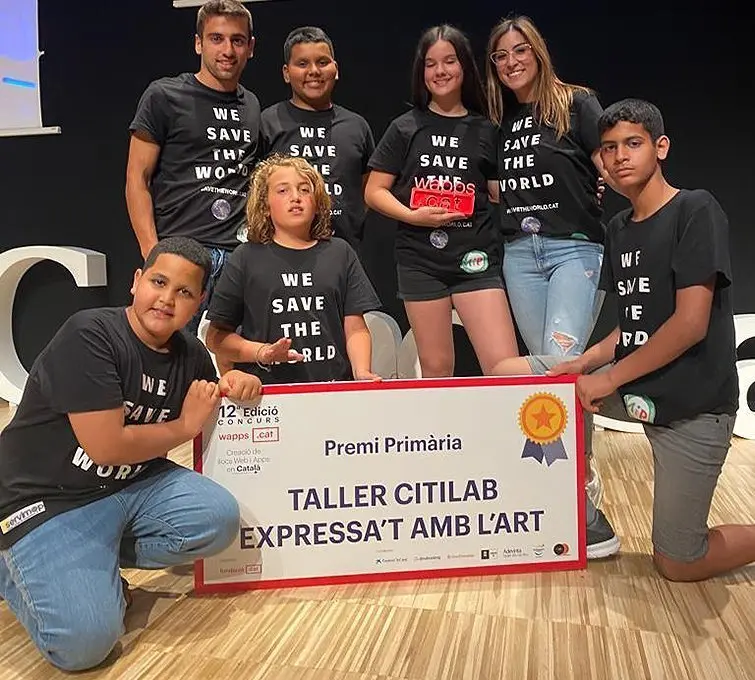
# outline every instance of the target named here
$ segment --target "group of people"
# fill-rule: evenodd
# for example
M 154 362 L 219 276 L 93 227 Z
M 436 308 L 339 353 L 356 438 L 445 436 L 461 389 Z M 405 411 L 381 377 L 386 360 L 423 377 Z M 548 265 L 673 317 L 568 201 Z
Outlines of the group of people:
M 363 316 L 381 304 L 359 258 L 365 205 L 396 221 L 397 288 L 415 335 L 423 378 L 454 375 L 452 309 L 459 313 L 485 375 L 578 374 L 576 390 L 583 409 L 642 421 L 654 455 L 653 557 L 660 574 L 672 580 L 700 580 L 755 560 L 755 526 L 707 527 L 712 495 L 729 447 L 738 400 L 726 216 L 710 192 L 675 189 L 663 177 L 661 165 L 670 148 L 659 109 L 645 100 L 622 100 L 603 110 L 593 91 L 558 79 L 542 36 L 526 16 L 503 20 L 490 32 L 483 83 L 467 36 L 448 24 L 427 29 L 419 39 L 412 71 L 412 108 L 392 121 L 377 145 L 365 118 L 332 102 L 338 69 L 332 42 L 320 28 L 305 27 L 292 30 L 284 45 L 283 77 L 291 87 L 291 99 L 262 110 L 256 96 L 238 82 L 255 45 L 251 13 L 237 0 L 209 0 L 198 12 L 195 47 L 201 59 L 200 71 L 157 80 L 146 89 L 132 121 L 125 198 L 145 264 L 135 273 L 129 307 L 81 311 L 68 320 L 34 362 L 18 409 L 0 436 L 0 593 L 50 663 L 70 671 L 92 667 L 108 656 L 122 632 L 124 612 L 131 596 L 119 567 L 160 568 L 215 555 L 238 535 L 239 511 L 235 499 L 216 483 L 167 460 L 168 451 L 198 434 L 222 397 L 254 400 L 264 383 L 380 379 L 371 370 L 371 338 Z M 619 551 L 619 539 L 599 506 L 600 494 L 588 474 L 587 517 L 588 557 L 607 557 Z M 585 350 L 606 291 L 619 295 L 619 325 L 605 339 Z M 631 207 L 603 225 L 600 178 L 631 201 Z M 216 358 L 220 376 L 196 331 L 204 314 L 210 320 L 205 342 Z M 530 354 L 518 357 L 514 321 Z

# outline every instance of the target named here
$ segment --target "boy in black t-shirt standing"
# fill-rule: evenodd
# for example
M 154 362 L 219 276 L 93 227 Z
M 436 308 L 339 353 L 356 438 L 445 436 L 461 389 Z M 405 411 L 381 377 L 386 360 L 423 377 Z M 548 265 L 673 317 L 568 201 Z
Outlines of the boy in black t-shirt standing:
M 646 101 L 627 99 L 608 107 L 599 119 L 602 161 L 614 184 L 631 202 L 633 207 L 614 216 L 608 227 L 600 288 L 618 294 L 620 323 L 612 333 L 575 360 L 560 363 L 556 357 L 529 357 L 501 366 L 501 373 L 528 372 L 556 374 L 581 373 L 575 387 L 585 411 L 626 419 L 626 414 L 642 422 L 654 456 L 653 558 L 662 576 L 677 581 L 698 581 L 755 561 L 755 525 L 728 525 L 708 528 L 707 521 L 713 493 L 730 445 L 738 401 L 727 216 L 709 191 L 676 189 L 665 181 L 660 164 L 670 149 L 659 109 Z
M 331 238 L 330 201 L 322 175 L 301 158 L 274 155 L 258 164 L 251 184 L 247 215 L 249 227 L 248 242 L 236 248 L 219 282 L 207 316 L 211 322 L 207 334 L 207 344 L 219 360 L 264 377 L 266 383 L 299 383 L 380 379 L 371 369 L 372 344 L 364 313 L 380 308 L 380 301 L 353 249 L 345 240 Z
M 374 139 L 370 126 L 361 115 L 333 103 L 332 94 L 339 75 L 332 42 L 326 33 L 318 27 L 306 26 L 292 30 L 284 42 L 283 80 L 291 86 L 291 98 L 268 107 L 261 113 L 261 129 L 265 152 L 302 157 L 315 167 L 323 176 L 331 202 L 331 223 L 335 236 L 345 239 L 358 254 L 362 237 L 366 210 L 363 199 L 363 186 L 369 159 L 374 149 Z
M 47 660 L 66 671 L 90 668 L 105 660 L 123 631 L 123 615 L 129 599 L 128 586 L 119 576 L 119 566 L 157 570 L 220 553 L 239 535 L 239 509 L 232 495 L 213 481 L 166 459 L 169 450 L 195 437 L 214 410 L 221 393 L 246 401 L 259 393 L 259 379 L 233 370 L 218 381 L 208 352 L 197 337 L 180 330 L 198 309 L 211 270 L 211 256 L 194 240 L 175 236 L 159 241 L 135 276 L 130 307 L 83 310 L 68 319 L 33 364 L 16 414 L 0 435 L 0 598 L 5 600 Z
M 211 252 L 213 263 L 207 294 L 197 313 L 186 327 L 195 334 L 203 312 L 208 306 L 214 285 L 229 254 L 239 242 L 244 229 L 244 210 L 248 179 L 259 153 L 260 105 L 256 96 L 238 82 L 253 51 L 255 41 L 251 13 L 238 0 L 209 0 L 198 11 L 194 51 L 201 57 L 200 71 L 159 79 L 151 83 L 143 94 L 129 129 L 131 134 L 126 179 L 126 197 L 129 217 L 144 258 L 159 239 L 175 235 L 193 237 Z

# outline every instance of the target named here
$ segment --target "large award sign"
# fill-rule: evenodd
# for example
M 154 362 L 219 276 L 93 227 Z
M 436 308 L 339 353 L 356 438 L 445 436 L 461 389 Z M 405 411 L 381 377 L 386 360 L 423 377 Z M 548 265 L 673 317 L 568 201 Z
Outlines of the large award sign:
M 237 540 L 221 554 L 196 563 L 196 591 L 207 592 L 380 580 L 441 577 L 584 568 L 586 563 L 582 421 L 572 376 L 561 377 L 424 379 L 266 387 L 260 400 L 246 405 L 223 399 L 216 419 L 195 442 L 195 469 L 232 491 L 240 504 L 242 520 Z

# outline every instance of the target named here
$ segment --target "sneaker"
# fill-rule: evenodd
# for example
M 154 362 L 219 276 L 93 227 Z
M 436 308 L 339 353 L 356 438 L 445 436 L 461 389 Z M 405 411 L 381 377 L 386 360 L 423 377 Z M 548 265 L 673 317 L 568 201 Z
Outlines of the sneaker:
M 596 508 L 599 508 L 603 497 L 603 487 L 601 479 L 596 468 L 592 466 L 592 479 L 586 483 L 585 487 L 587 495 L 590 500 Z
M 596 519 L 592 524 L 587 526 L 587 558 L 588 560 L 605 558 L 615 554 L 620 550 L 620 542 L 607 518 L 601 510 L 596 509 Z

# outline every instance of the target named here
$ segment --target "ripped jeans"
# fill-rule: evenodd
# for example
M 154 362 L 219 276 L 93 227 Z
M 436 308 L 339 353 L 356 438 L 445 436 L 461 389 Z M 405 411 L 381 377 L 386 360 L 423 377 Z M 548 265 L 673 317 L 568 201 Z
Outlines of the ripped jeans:
M 604 293 L 598 289 L 599 278 L 603 255 L 603 245 L 576 239 L 545 237 L 531 233 L 506 244 L 503 267 L 506 289 L 516 323 L 530 353 L 566 356 L 578 355 L 583 352 L 590 337 L 602 305 Z

